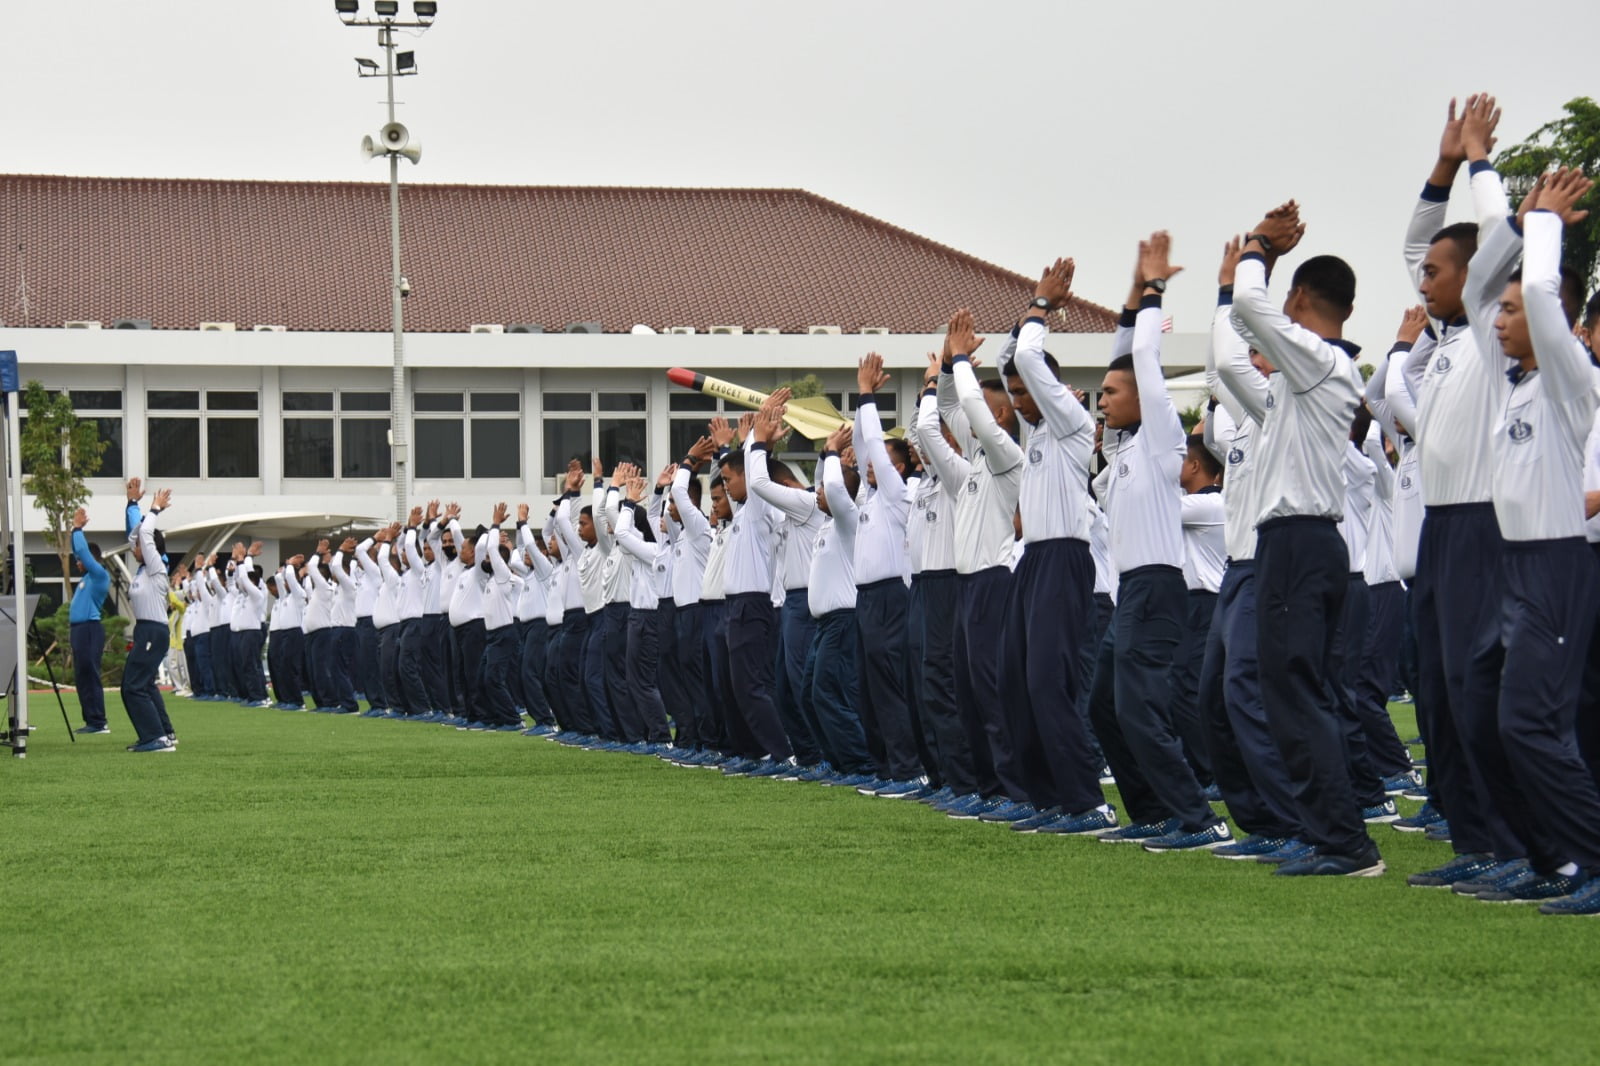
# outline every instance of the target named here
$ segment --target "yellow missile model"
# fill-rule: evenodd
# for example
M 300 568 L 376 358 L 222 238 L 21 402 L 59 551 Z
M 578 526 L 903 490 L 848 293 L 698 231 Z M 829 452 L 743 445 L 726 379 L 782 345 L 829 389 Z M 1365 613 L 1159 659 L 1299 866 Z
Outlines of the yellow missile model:
M 787 402 L 784 419 L 790 428 L 811 440 L 824 440 L 848 422 L 825 397 L 793 398 Z M 671 383 L 753 410 L 759 409 L 770 394 L 682 368 L 671 368 L 666 373 Z

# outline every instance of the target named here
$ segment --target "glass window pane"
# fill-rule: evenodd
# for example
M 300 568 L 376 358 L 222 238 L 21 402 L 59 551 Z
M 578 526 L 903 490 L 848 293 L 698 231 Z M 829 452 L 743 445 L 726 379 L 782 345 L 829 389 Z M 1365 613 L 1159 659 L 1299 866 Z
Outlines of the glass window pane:
M 199 391 L 152 390 L 147 393 L 147 407 L 156 410 L 199 410 Z
M 414 397 L 414 410 L 418 412 L 459 412 L 464 410 L 462 393 L 417 393 Z
M 669 410 L 676 412 L 681 411 L 696 411 L 715 412 L 718 408 L 718 401 L 716 397 L 696 392 L 673 392 L 669 397 Z
M 122 394 L 120 390 L 71 390 L 70 394 L 75 408 L 79 410 L 120 410 L 122 406 Z
M 195 418 L 152 417 L 147 420 L 148 442 L 147 469 L 150 478 L 199 478 L 200 472 L 199 421 Z
M 206 399 L 207 409 L 211 411 L 252 411 L 258 408 L 258 394 L 254 391 L 229 391 L 207 390 Z
M 285 392 L 282 399 L 284 411 L 332 411 L 332 392 Z
M 896 407 L 896 396 L 894 392 L 879 392 L 875 394 L 879 411 L 893 411 Z M 850 413 L 858 407 L 863 394 L 858 392 L 849 393 Z
M 27 410 L 26 395 L 26 390 L 24 389 L 18 393 L 19 410 Z M 46 389 L 46 397 L 53 398 L 59 395 L 60 390 Z
M 284 476 L 294 478 L 329 478 L 333 476 L 334 458 L 333 419 L 287 418 L 283 420 L 283 454 Z
M 389 421 L 385 419 L 342 419 L 341 424 L 341 478 L 386 478 L 392 476 L 390 449 L 388 442 Z
M 102 452 L 99 468 L 94 476 L 121 479 L 123 475 L 123 454 L 122 417 L 96 417 L 88 420 L 95 423 L 99 440 L 107 445 Z
M 471 397 L 471 409 L 475 412 L 516 412 L 520 410 L 520 395 L 516 393 L 473 393 Z
M 389 412 L 391 397 L 388 392 L 352 392 L 346 391 L 340 393 L 340 409 L 344 411 L 368 411 Z
M 460 478 L 464 476 L 464 425 L 461 419 L 415 419 L 414 427 L 415 476 L 419 478 Z
M 703 420 L 673 419 L 669 423 L 669 457 L 674 461 L 680 461 L 691 446 L 703 436 L 707 435 L 707 423 Z
M 641 419 L 600 419 L 598 425 L 599 453 L 609 468 L 621 462 L 631 462 L 646 467 L 647 423 Z
M 646 393 L 601 393 L 598 397 L 598 410 L 605 411 L 625 411 L 642 412 L 646 410 Z
M 543 446 L 544 476 L 558 476 L 565 472 L 570 460 L 578 458 L 587 472 L 592 461 L 591 438 L 591 424 L 588 420 L 568 419 L 552 419 L 543 421 Z
M 207 420 L 207 477 L 212 478 L 254 478 L 259 476 L 259 420 L 255 418 L 224 418 L 212 417 Z
M 589 393 L 558 393 L 546 392 L 542 398 L 543 410 L 547 412 L 588 412 L 591 408 L 591 397 Z
M 472 473 L 473 478 L 520 478 L 520 422 L 512 419 L 478 419 L 471 421 Z

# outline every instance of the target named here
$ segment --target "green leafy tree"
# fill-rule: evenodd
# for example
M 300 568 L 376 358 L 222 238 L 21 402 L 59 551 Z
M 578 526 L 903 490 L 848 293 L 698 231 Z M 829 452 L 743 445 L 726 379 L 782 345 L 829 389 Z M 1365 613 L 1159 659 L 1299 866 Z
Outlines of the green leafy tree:
M 1495 161 L 1496 168 L 1505 179 L 1512 204 L 1517 204 L 1532 186 L 1538 175 L 1554 167 L 1576 167 L 1592 177 L 1600 173 L 1600 104 L 1588 97 L 1580 97 L 1567 102 L 1562 116 L 1544 124 L 1525 140 L 1502 151 Z M 1600 270 L 1600 186 L 1596 186 L 1577 206 L 1589 209 L 1590 215 L 1584 222 L 1568 229 L 1563 242 L 1564 265 L 1591 284 Z
M 1203 420 L 1206 414 L 1204 401 L 1199 401 L 1179 411 L 1179 416 L 1185 432 L 1192 432 L 1195 426 Z
M 77 419 L 69 393 L 48 391 L 38 381 L 29 381 L 25 390 L 26 423 L 20 438 L 21 459 L 29 472 L 24 480 L 24 490 L 34 497 L 34 505 L 46 515 L 46 528 L 52 538 L 62 567 L 65 593 L 71 586 L 71 531 L 74 512 L 93 496 L 85 480 L 97 474 L 106 444 L 99 440 L 96 423 Z

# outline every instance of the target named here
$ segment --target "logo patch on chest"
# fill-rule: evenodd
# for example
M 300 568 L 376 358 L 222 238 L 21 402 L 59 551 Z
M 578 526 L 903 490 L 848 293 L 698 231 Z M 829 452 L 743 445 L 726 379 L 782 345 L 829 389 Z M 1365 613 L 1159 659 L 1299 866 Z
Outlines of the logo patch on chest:
M 1507 435 L 1514 444 L 1524 444 L 1530 441 L 1534 433 L 1534 427 L 1519 417 L 1507 427 Z
M 1037 465 L 1041 463 L 1043 459 L 1043 454 L 1041 449 L 1035 447 L 1029 449 L 1028 458 L 1030 464 Z
M 1242 449 L 1234 446 L 1227 454 L 1227 461 L 1229 465 L 1238 465 L 1242 463 L 1245 457 Z
M 1449 372 L 1453 366 L 1453 362 L 1447 354 L 1440 353 L 1435 359 L 1433 365 L 1436 373 L 1441 375 Z

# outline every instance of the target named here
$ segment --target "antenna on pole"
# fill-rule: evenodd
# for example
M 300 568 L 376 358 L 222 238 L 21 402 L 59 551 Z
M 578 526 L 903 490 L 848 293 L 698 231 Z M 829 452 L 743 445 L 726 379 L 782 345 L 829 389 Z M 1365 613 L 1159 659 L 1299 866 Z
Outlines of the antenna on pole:
M 12 307 L 13 317 L 20 311 L 21 320 L 20 325 L 27 328 L 31 323 L 31 303 L 28 284 L 26 278 L 23 251 L 24 245 L 19 241 L 17 248 L 17 263 L 19 280 L 15 302 Z

